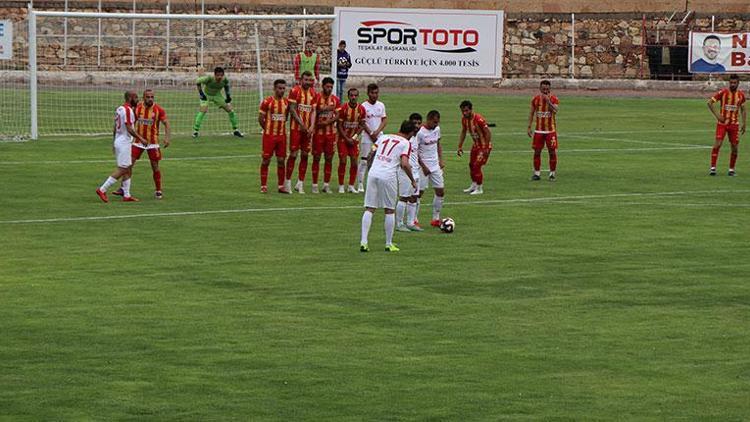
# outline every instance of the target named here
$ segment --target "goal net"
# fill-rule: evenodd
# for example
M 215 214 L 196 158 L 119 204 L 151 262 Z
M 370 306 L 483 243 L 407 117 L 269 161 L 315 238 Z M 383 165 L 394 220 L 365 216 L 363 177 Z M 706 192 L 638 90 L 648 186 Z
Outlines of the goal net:
M 124 90 L 134 89 L 141 95 L 145 88 L 154 89 L 156 100 L 166 111 L 174 134 L 191 134 L 200 100 L 196 87 L 196 78 L 213 73 L 214 67 L 221 66 L 230 82 L 232 105 L 237 115 L 241 132 L 258 132 L 257 111 L 262 96 L 270 94 L 273 79 L 282 78 L 292 83 L 294 55 L 302 50 L 303 38 L 294 36 L 304 32 L 320 41 L 316 43 L 321 62 L 321 75 L 330 74 L 331 30 L 332 15 L 207 15 L 108 13 L 33 12 L 36 31 L 30 38 L 31 48 L 36 51 L 36 65 L 30 59 L 31 77 L 37 81 L 35 89 L 31 86 L 32 107 L 36 96 L 36 119 L 31 118 L 32 134 L 35 123 L 40 135 L 95 135 L 111 133 L 112 111 L 122 102 Z M 227 113 L 211 104 L 201 127 L 201 135 L 232 133 Z

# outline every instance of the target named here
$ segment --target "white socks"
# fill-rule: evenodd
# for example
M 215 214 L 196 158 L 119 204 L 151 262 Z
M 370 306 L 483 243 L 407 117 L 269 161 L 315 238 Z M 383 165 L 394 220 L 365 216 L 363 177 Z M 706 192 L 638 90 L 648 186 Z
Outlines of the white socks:
M 399 200 L 397 201 L 396 212 L 396 221 L 398 224 L 402 224 L 403 222 L 406 211 L 407 203 L 403 201 Z M 411 221 L 406 224 L 411 224 Z
M 408 226 L 412 226 L 416 220 L 417 212 L 417 203 L 413 203 L 409 202 L 411 203 L 407 203 L 407 224 Z
M 384 223 L 385 228 L 386 246 L 392 245 L 393 236 L 394 232 L 395 224 L 395 214 L 385 214 L 385 225 Z
M 131 197 L 130 192 L 131 180 L 132 179 L 128 178 L 127 179 L 123 179 L 122 183 L 123 197 Z
M 421 197 L 417 199 L 416 206 L 414 221 L 416 221 L 418 217 L 419 212 L 421 203 Z
M 110 187 L 116 183 L 117 179 L 113 178 L 114 177 L 109 176 L 101 186 L 99 189 L 103 192 L 107 192 L 107 191 Z
M 432 219 L 437 221 L 440 217 L 440 212 L 442 208 L 444 198 L 436 195 L 433 200 L 433 210 Z
M 368 244 L 368 236 L 370 229 L 373 217 L 373 213 L 368 211 L 364 211 L 362 219 L 361 236 L 361 244 Z
M 363 159 L 360 159 L 357 172 L 357 184 L 364 183 L 365 174 L 367 169 L 367 161 Z

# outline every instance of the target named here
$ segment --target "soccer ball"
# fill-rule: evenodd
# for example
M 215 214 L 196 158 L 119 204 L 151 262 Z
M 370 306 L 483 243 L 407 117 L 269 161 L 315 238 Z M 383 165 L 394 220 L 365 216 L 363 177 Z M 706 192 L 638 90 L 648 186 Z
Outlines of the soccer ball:
M 440 223 L 439 227 L 442 232 L 447 233 L 451 233 L 454 231 L 455 227 L 455 223 L 453 219 L 451 218 L 444 218 Z

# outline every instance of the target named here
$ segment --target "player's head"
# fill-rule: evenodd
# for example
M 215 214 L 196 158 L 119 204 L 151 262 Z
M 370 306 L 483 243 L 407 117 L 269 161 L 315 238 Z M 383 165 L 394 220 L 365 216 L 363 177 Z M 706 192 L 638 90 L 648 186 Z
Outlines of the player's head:
M 311 40 L 307 40 L 304 45 L 304 51 L 308 53 L 311 52 L 312 52 L 313 47 L 313 43 Z
M 350 88 L 347 93 L 349 103 L 353 105 L 357 103 L 359 92 L 357 88 Z
M 138 96 L 136 91 L 132 90 L 129 90 L 125 92 L 124 97 L 126 103 L 133 107 L 137 106 L 138 102 Z
M 423 120 L 422 114 L 414 112 L 416 113 L 412 113 L 409 117 L 409 120 L 413 122 L 417 127 L 421 127 Z
M 545 95 L 549 95 L 551 88 L 551 84 L 549 80 L 542 80 L 540 83 L 540 92 Z
M 154 91 L 150 89 L 145 89 L 142 96 L 144 104 L 148 107 L 149 107 L 153 106 L 155 98 Z
M 417 131 L 418 126 L 414 124 L 415 123 L 411 120 L 404 120 L 401 125 L 400 128 L 400 133 L 406 137 L 407 139 L 412 137 L 413 136 L 414 136 Z
M 304 71 L 301 75 L 301 79 L 300 83 L 303 89 L 308 89 L 313 85 L 314 81 L 313 74 L 309 71 Z
M 323 92 L 323 94 L 327 96 L 331 95 L 333 88 L 334 82 L 332 78 L 330 77 L 326 77 L 322 80 L 321 85 Z
M 286 88 L 286 81 L 283 79 L 276 79 L 273 84 L 274 88 L 274 95 L 278 98 L 282 98 L 285 92 Z
M 342 51 L 344 51 L 346 48 L 346 41 L 342 40 L 341 40 L 338 45 L 338 49 Z
M 429 129 L 433 129 L 439 125 L 440 119 L 440 113 L 436 110 L 432 110 L 428 112 L 427 117 L 425 124 L 425 126 Z
M 379 96 L 379 88 L 377 84 L 373 83 L 372 83 L 367 86 L 367 89 L 368 99 L 371 103 L 375 103 L 378 100 Z
M 465 100 L 461 102 L 459 106 L 462 113 L 464 117 L 469 118 L 472 116 L 473 112 L 473 105 L 470 100 Z
M 224 77 L 224 70 L 222 67 L 218 66 L 214 68 L 214 79 L 218 82 L 220 82 Z
M 721 48 L 721 41 L 719 37 L 715 35 L 708 35 L 703 41 L 703 45 L 702 47 L 705 58 L 712 61 L 716 60 L 720 52 Z
M 736 92 L 739 86 L 739 81 L 740 83 L 739 76 L 736 74 L 731 74 L 729 78 L 729 87 L 732 92 Z

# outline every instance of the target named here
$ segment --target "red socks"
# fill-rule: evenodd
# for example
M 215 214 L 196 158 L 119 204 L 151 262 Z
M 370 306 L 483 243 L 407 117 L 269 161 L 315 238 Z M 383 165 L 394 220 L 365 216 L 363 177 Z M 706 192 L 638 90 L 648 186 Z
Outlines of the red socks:
M 730 158 L 730 163 L 729 167 L 730 169 L 734 169 L 736 164 L 737 158 L 738 157 L 737 153 L 731 153 Z
M 267 186 L 268 173 L 269 171 L 269 167 L 270 166 L 261 164 L 260 170 L 261 186 Z
M 555 170 L 556 172 L 557 160 L 557 156 L 556 152 L 554 153 L 550 153 L 549 159 L 550 171 L 554 172 Z
M 290 157 L 287 159 L 286 168 L 286 178 L 287 180 L 291 180 L 296 161 L 296 157 Z
M 153 173 L 153 178 L 155 186 L 155 190 L 157 191 L 161 191 L 162 190 L 161 179 L 161 172 L 162 171 L 158 170 L 154 172 Z
M 298 178 L 300 181 L 304 181 L 305 179 L 308 163 L 308 156 L 304 155 L 300 157 L 300 162 L 298 172 Z
M 717 162 L 719 154 L 720 147 L 713 147 L 711 153 L 711 167 L 714 168 L 716 167 Z

